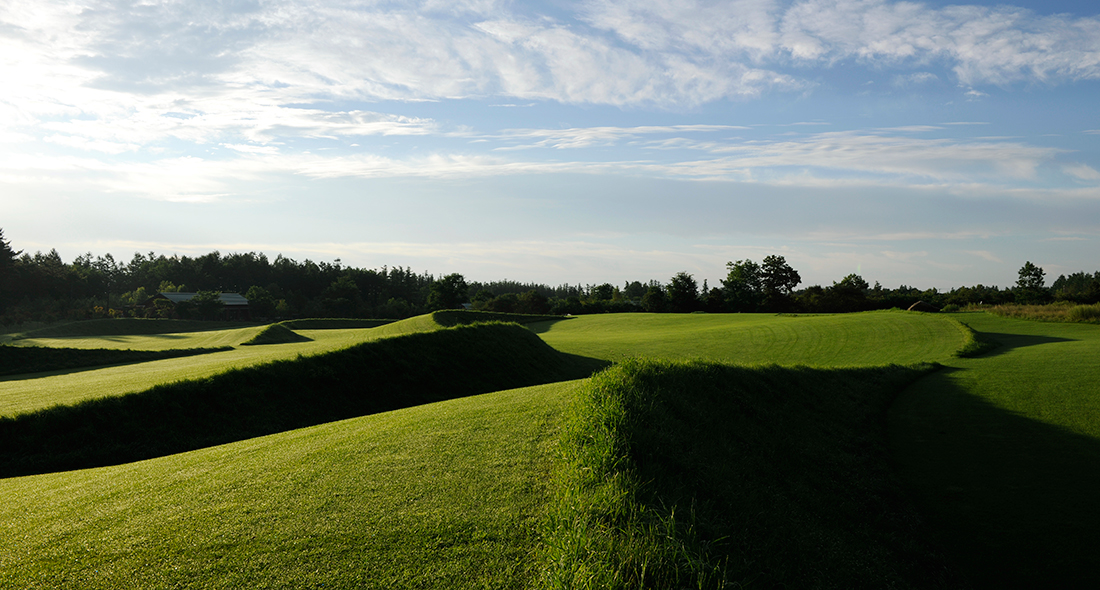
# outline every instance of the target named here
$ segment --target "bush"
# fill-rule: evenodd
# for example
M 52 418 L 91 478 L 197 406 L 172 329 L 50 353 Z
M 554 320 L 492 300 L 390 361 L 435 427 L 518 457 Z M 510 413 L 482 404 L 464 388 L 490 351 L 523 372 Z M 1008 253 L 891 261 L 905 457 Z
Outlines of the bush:
M 946 304 L 940 311 L 948 313 L 954 312 L 958 312 L 961 308 L 955 304 Z
M 1095 322 L 1100 321 L 1100 303 L 1093 305 L 1084 305 L 1076 306 L 1070 309 L 1067 314 L 1067 318 L 1071 321 L 1080 322 Z

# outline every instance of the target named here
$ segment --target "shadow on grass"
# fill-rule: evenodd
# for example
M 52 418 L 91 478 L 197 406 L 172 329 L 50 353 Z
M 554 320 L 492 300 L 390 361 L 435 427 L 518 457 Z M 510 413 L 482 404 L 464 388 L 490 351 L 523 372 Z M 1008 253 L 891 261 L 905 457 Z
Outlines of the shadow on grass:
M 983 332 L 975 331 L 975 336 L 978 341 L 992 345 L 989 349 L 975 356 L 975 358 L 1000 356 L 1014 349 L 1052 343 L 1074 341 L 1070 339 L 1046 336 Z
M 589 376 L 603 362 L 558 353 L 525 328 L 512 324 L 483 324 L 373 341 L 335 352 L 237 369 L 205 379 L 161 385 L 140 393 L 92 400 L 69 406 L 59 406 L 0 420 L 0 478 L 126 463 L 362 415 L 465 396 Z
M 1096 534 L 1100 527 L 1100 440 L 1030 419 L 997 407 L 959 387 L 951 378 L 952 369 L 923 378 L 900 397 L 889 413 L 891 447 L 896 466 L 942 544 L 954 570 L 966 576 L 974 588 L 1096 588 L 1100 582 L 1100 543 Z M 1005 344 L 1023 346 L 1053 340 L 1014 336 Z
M 565 316 L 560 317 L 549 320 L 541 321 L 529 324 L 526 327 L 536 334 L 540 334 L 548 332 L 557 322 L 574 319 L 572 316 L 567 317 Z
M 108 349 L 87 349 L 17 346 L 0 346 L 0 381 L 29 379 L 116 366 L 221 352 L 231 350 L 232 347 L 177 349 L 155 351 L 143 351 Z

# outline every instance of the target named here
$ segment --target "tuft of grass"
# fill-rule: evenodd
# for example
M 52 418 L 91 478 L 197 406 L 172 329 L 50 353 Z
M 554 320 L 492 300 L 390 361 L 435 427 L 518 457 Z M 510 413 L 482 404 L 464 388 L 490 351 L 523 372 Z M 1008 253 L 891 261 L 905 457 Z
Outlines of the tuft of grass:
M 959 349 L 954 353 L 954 357 L 964 358 L 976 357 L 996 349 L 1000 344 L 996 341 L 981 333 L 975 331 L 968 325 L 964 322 L 954 318 L 950 319 L 957 325 L 964 338 L 963 342 Z
M 589 375 L 602 364 L 558 353 L 520 325 L 499 323 L 470 325 L 373 341 L 333 352 L 235 369 L 208 378 L 158 385 L 140 393 L 88 400 L 69 406 L 57 406 L 11 417 L 0 417 L 0 477 L 101 466 L 140 460 L 371 413 L 503 389 L 578 378 Z
M 628 360 L 592 378 L 579 394 L 564 427 L 560 464 L 552 484 L 552 498 L 544 526 L 543 584 L 550 588 L 741 588 L 746 587 L 857 588 L 951 587 L 954 581 L 927 540 L 927 532 L 890 470 L 883 417 L 892 399 L 906 385 L 935 369 L 934 365 L 848 369 L 764 366 L 748 367 L 713 363 Z
M 280 344 L 300 342 L 308 342 L 313 340 L 295 332 L 284 324 L 273 324 L 268 326 L 258 333 L 252 338 L 240 344 L 245 345 L 257 345 Z

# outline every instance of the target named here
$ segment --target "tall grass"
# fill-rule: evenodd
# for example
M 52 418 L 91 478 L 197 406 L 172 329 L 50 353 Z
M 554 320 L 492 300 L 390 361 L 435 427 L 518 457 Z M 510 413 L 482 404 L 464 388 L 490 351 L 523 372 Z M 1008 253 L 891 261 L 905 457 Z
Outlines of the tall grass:
M 902 387 L 932 370 L 933 366 L 838 369 L 747 367 L 698 362 L 630 361 L 595 376 L 583 390 L 568 416 L 544 534 L 543 583 L 549 588 L 891 588 L 951 586 L 941 558 L 928 546 L 922 523 L 906 500 L 888 465 L 884 425 L 886 407 Z
M 1086 305 L 1079 305 L 1067 302 L 1061 302 L 1047 305 L 1027 305 L 1009 304 L 999 305 L 988 308 L 991 313 L 1004 317 L 1042 321 L 1059 322 L 1100 323 L 1100 304 Z

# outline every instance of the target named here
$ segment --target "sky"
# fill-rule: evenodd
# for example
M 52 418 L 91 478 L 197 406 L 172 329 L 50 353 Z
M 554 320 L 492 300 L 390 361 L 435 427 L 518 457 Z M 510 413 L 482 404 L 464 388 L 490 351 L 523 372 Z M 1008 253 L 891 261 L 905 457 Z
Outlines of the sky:
M 1094 2 L 1063 0 L 953 3 L 876 0 L 614 0 L 522 2 L 488 0 L 356 1 L 343 0 L 0 1 L 0 227 L 16 251 L 58 251 L 66 262 L 86 252 L 128 260 L 135 252 L 173 255 L 254 252 L 368 268 L 402 266 L 437 276 L 457 272 L 476 282 L 506 279 L 555 285 L 662 280 L 684 270 L 716 287 L 730 261 L 780 255 L 801 273 L 803 286 L 832 284 L 852 272 L 886 287 L 1012 286 L 1025 260 L 1043 267 L 1049 277 L 1100 268 L 1100 11 Z

